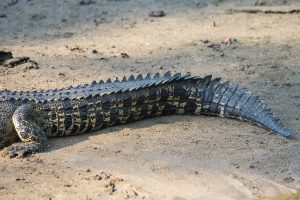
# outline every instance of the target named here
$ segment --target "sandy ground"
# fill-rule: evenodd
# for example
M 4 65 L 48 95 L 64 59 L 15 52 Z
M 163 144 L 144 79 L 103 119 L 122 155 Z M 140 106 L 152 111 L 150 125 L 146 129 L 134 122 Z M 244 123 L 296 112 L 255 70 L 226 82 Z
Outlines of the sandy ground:
M 150 72 L 189 72 L 201 76 L 212 74 L 242 85 L 259 95 L 274 111 L 288 128 L 295 132 L 295 137 L 291 139 L 284 138 L 252 125 L 234 120 L 202 116 L 171 116 L 145 120 L 131 124 L 109 128 L 95 133 L 72 137 L 49 139 L 50 147 L 48 151 L 23 159 L 0 158 L 0 199 L 170 199 L 174 200 L 195 199 L 260 199 L 281 194 L 278 198 L 283 199 L 287 197 L 297 199 L 300 195 L 300 125 L 299 121 L 300 103 L 300 15 L 296 13 L 281 14 L 247 13 L 227 13 L 226 9 L 247 6 L 261 5 L 279 9 L 300 8 L 296 1 L 271 0 L 267 1 L 209 1 L 191 0 L 187 1 L 171 0 L 160 1 L 150 0 L 96 0 L 92 1 L 68 0 L 17 0 L 0 0 L 0 50 L 12 51 L 14 56 L 28 56 L 39 64 L 39 69 L 30 69 L 27 64 L 19 65 L 12 68 L 0 67 L 0 89 L 22 90 L 45 89 L 80 84 L 111 77 Z M 167 16 L 156 18 L 147 16 L 152 10 L 164 10 Z M 238 40 L 229 45 L 220 44 L 225 36 Z M 93 54 L 93 49 L 100 53 Z

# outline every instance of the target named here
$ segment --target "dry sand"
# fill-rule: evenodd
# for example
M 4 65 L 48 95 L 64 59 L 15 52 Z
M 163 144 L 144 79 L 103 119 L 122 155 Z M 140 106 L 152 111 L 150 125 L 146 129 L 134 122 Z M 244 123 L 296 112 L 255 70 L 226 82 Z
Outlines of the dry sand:
M 295 8 L 300 6 L 296 1 L 271 0 L 267 1 L 199 1 L 191 0 L 187 1 L 171 0 L 160 1 L 148 0 L 90 0 L 42 0 L 0 0 L 0 50 L 12 51 L 15 57 L 28 56 L 39 64 L 39 69 L 29 69 L 28 64 L 19 65 L 12 68 L 0 68 L 0 89 L 22 90 L 45 89 L 80 84 L 111 77 L 150 72 L 189 72 L 201 76 L 212 74 L 242 85 L 259 95 L 290 129 L 295 132 L 295 138 L 288 139 L 273 134 L 259 127 L 235 120 L 202 116 L 171 116 L 145 120 L 131 124 L 109 128 L 95 133 L 72 137 L 49 139 L 50 147 L 48 151 L 23 159 L 0 158 L 0 199 L 170 199 L 174 200 L 193 199 L 255 199 L 282 194 L 295 193 L 300 187 L 300 147 L 299 143 L 300 83 L 300 15 L 296 13 L 280 14 L 272 14 L 226 13 L 227 9 L 243 6 L 266 5 L 272 8 Z M 166 16 L 157 18 L 149 17 L 149 12 L 154 10 L 165 10 Z M 223 37 L 231 37 L 238 40 L 229 45 L 220 44 Z M 93 54 L 93 49 L 100 53 Z M 299 198 L 299 193 L 292 198 Z M 202 41 L 209 40 L 209 44 Z

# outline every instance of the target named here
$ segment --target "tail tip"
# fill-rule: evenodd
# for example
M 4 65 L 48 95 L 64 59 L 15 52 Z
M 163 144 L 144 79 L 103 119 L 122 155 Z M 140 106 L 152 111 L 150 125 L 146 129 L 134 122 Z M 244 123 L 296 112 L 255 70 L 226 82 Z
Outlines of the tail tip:
M 294 133 L 291 131 L 285 128 L 281 128 L 283 129 L 275 130 L 274 131 L 274 132 L 279 134 L 285 137 L 290 138 L 294 136 Z

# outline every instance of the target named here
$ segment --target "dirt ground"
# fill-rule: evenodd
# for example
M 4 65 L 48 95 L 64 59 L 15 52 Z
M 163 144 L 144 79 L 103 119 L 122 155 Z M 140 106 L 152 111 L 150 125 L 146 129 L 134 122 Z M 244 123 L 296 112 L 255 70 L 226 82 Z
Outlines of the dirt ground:
M 275 199 L 300 199 L 300 119 L 300 14 L 291 10 L 300 8 L 296 1 L 282 0 L 209 1 L 193 0 L 184 1 L 174 0 L 42 0 L 0 0 L 0 50 L 12 51 L 14 57 L 27 56 L 38 63 L 38 69 L 30 67 L 28 63 L 11 67 L 0 67 L 0 89 L 21 90 L 46 89 L 86 83 L 110 77 L 120 77 L 131 74 L 163 72 L 188 72 L 201 76 L 212 74 L 242 85 L 260 96 L 279 117 L 295 134 L 295 138 L 287 139 L 269 132 L 259 127 L 235 120 L 203 116 L 172 116 L 149 119 L 134 123 L 105 129 L 95 133 L 72 137 L 50 139 L 49 148 L 46 152 L 33 155 L 25 159 L 16 159 L 0 158 L 0 199 L 169 199 L 173 200 L 196 199 L 261 199 L 282 194 Z M 251 9 L 267 9 L 284 10 L 288 12 L 228 12 L 230 8 L 240 8 L 245 6 Z M 164 17 L 150 17 L 148 12 L 162 10 L 166 13 Z M 230 44 L 222 44 L 229 38 L 237 39 Z

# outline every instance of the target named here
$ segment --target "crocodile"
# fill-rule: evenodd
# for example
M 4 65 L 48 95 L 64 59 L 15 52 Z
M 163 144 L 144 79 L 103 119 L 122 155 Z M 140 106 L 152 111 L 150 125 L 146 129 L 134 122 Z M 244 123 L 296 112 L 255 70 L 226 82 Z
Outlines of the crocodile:
M 185 74 L 168 72 L 164 74 L 131 75 L 122 79 L 94 81 L 90 84 L 79 85 L 75 87 L 71 86 L 59 89 L 20 92 L 5 90 L 0 91 L 0 147 L 4 155 L 11 157 L 21 157 L 47 149 L 47 139 L 53 137 L 68 136 L 95 131 L 110 126 L 123 124 L 147 118 L 165 115 L 181 114 L 208 115 L 223 117 L 234 118 L 256 124 L 283 136 L 290 137 L 293 133 L 287 129 L 259 97 L 254 95 L 243 87 L 220 78 L 214 78 L 210 75 L 204 77 L 194 76 L 189 73 Z

